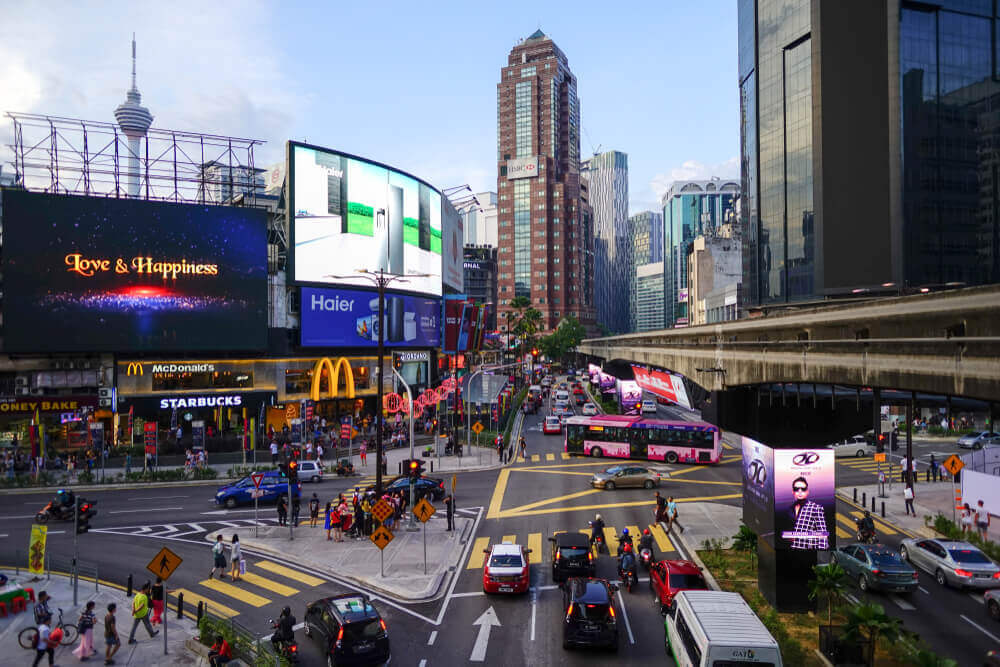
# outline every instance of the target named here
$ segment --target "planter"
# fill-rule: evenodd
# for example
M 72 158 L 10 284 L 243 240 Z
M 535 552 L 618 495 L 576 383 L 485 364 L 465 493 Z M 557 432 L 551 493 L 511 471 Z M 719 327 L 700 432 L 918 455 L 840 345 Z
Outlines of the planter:
M 830 626 L 820 625 L 819 629 L 819 651 L 838 667 L 868 667 L 867 659 L 869 642 L 855 639 L 851 640 L 844 637 L 844 626 Z

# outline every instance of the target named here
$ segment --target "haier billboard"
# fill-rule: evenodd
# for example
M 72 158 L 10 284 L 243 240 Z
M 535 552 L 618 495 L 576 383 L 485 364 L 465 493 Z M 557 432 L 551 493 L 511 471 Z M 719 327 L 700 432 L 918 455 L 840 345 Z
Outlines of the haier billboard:
M 306 347 L 376 347 L 378 343 L 379 320 L 378 313 L 378 294 L 370 291 L 343 289 L 324 289 L 303 287 L 301 297 L 301 346 Z M 385 325 L 384 342 L 387 347 L 439 347 L 441 343 L 441 299 L 387 293 L 384 297 L 384 317 Z

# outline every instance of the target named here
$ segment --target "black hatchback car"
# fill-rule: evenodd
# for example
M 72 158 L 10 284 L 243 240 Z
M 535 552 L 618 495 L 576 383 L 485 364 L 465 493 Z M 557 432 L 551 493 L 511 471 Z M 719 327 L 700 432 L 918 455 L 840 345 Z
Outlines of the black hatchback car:
M 304 622 L 306 636 L 312 638 L 326 655 L 328 665 L 372 665 L 384 663 L 390 660 L 390 648 L 386 624 L 367 597 L 361 594 L 348 594 L 321 599 L 307 606 Z
M 579 646 L 594 647 L 602 647 L 617 651 L 619 642 L 616 615 L 612 595 L 619 588 L 602 578 L 569 578 L 563 585 L 565 617 L 563 637 L 563 649 Z
M 437 478 L 433 478 L 420 476 L 417 481 L 414 494 L 417 501 L 426 497 L 430 501 L 440 501 L 445 497 L 446 493 L 443 479 Z M 403 489 L 409 499 L 409 478 L 405 475 L 397 477 L 390 482 L 384 482 L 384 488 L 389 492 L 394 493 Z M 374 491 L 374 484 L 366 487 L 366 491 Z
M 574 532 L 572 533 L 560 533 L 548 539 L 552 544 L 551 553 L 553 581 L 560 582 L 564 581 L 569 577 L 593 577 L 595 573 L 595 564 L 587 535 Z

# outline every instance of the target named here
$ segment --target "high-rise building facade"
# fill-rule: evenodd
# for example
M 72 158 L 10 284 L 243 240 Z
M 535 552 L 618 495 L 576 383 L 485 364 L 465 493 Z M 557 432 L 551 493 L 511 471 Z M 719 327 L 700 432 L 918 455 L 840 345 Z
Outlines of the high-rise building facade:
M 626 154 L 618 151 L 609 151 L 594 155 L 581 163 L 581 173 L 589 184 L 590 202 L 593 212 L 594 246 L 595 301 L 597 322 L 612 332 L 623 333 L 629 331 L 630 325 L 629 302 L 621 297 L 631 288 L 632 245 L 628 220 L 628 163 Z
M 665 328 L 665 302 L 664 263 L 660 261 L 636 266 L 636 275 L 634 287 L 635 301 L 635 325 L 632 331 L 639 332 L 657 330 Z
M 464 246 L 487 246 L 498 247 L 497 194 L 493 192 L 482 192 L 476 194 L 466 203 L 459 207 L 459 211 L 463 218 L 464 240 Z
M 468 246 L 464 247 L 463 265 L 464 291 L 468 298 L 476 303 L 483 304 L 491 304 L 488 310 L 489 320 L 486 325 L 489 330 L 496 330 L 497 276 L 497 248 L 490 246 Z
M 989 0 L 826 2 L 818 0 L 738 0 L 738 60 L 741 109 L 741 172 L 744 196 L 741 218 L 744 263 L 743 298 L 750 307 L 871 292 L 1000 282 L 1000 158 L 997 149 L 1000 124 L 1000 62 L 995 53 L 998 6 Z
M 629 217 L 629 230 L 631 241 L 629 305 L 630 325 L 629 330 L 633 332 L 638 331 L 637 310 L 637 267 L 651 263 L 662 262 L 663 248 L 663 221 L 661 213 L 650 211 L 644 211 Z
M 664 285 L 666 294 L 665 315 L 665 327 L 689 326 L 690 318 L 688 310 L 688 264 L 687 259 L 690 243 L 699 235 L 714 236 L 720 227 L 735 220 L 735 205 L 739 195 L 739 183 L 734 180 L 722 180 L 717 178 L 705 181 L 675 181 L 662 197 L 664 232 Z
M 593 280 L 587 268 L 587 208 L 581 201 L 579 138 L 580 107 L 576 92 L 576 81 L 564 53 L 540 29 L 512 48 L 497 87 L 498 103 L 498 258 L 499 308 L 501 328 L 505 327 L 511 299 L 525 296 L 543 314 L 542 328 L 553 329 L 563 316 L 574 316 L 587 326 L 593 322 Z

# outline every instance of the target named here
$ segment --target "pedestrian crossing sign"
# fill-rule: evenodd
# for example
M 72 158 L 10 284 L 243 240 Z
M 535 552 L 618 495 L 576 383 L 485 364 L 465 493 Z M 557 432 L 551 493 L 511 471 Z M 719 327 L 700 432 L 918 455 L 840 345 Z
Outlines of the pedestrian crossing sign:
M 436 509 L 426 498 L 422 498 L 413 508 L 414 515 L 423 523 L 426 523 L 436 511 Z
M 475 434 L 479 435 L 485 428 L 481 421 L 477 421 L 476 423 L 472 425 L 471 429 Z
M 954 455 L 950 455 L 943 463 L 943 465 L 949 472 L 953 476 L 959 473 L 964 467 L 963 461 Z
M 391 542 L 394 537 L 391 531 L 383 526 L 379 526 L 373 533 L 370 538 L 371 541 L 382 551 Z
M 147 566 L 147 570 L 155 576 L 159 577 L 166 581 L 182 562 L 182 558 L 171 551 L 164 546 L 150 562 Z

